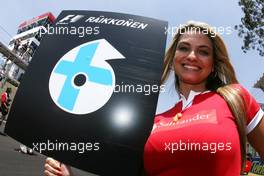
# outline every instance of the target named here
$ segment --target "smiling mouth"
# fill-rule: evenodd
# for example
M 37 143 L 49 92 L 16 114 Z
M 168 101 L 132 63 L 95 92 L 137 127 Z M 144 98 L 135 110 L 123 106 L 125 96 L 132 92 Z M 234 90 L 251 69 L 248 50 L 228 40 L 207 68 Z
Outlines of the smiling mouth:
M 190 65 L 186 64 L 182 64 L 182 66 L 186 69 L 195 71 L 199 71 L 201 68 L 197 66 Z

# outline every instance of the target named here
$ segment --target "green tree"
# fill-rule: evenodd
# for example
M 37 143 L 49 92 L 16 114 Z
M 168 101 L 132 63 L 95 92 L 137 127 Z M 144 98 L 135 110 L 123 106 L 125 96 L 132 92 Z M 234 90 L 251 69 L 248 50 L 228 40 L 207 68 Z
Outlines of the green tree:
M 252 49 L 258 51 L 260 56 L 264 56 L 264 0 L 239 0 L 239 5 L 244 13 L 244 15 L 241 19 L 241 24 L 235 26 L 235 29 L 238 30 L 238 36 L 242 38 L 243 38 L 243 45 L 241 48 L 245 54 L 248 50 Z

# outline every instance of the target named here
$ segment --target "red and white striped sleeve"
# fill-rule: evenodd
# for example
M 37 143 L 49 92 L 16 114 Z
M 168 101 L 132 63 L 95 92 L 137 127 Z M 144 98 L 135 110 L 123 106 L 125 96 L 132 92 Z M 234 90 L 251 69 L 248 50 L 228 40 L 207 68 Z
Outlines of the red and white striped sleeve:
M 246 108 L 246 116 L 247 134 L 248 134 L 256 127 L 263 117 L 264 115 L 264 113 L 260 106 L 252 95 L 244 88 L 240 85 L 239 84 L 235 84 L 235 87 L 241 90 L 243 98 L 245 102 Z

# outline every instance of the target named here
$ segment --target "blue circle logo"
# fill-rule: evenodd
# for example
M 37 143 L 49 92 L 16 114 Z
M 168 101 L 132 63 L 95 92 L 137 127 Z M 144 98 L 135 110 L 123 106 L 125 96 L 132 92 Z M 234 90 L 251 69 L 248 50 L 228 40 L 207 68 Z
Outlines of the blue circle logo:
M 105 39 L 101 39 L 82 44 L 74 48 L 65 54 L 56 64 L 50 76 L 49 85 L 49 91 L 52 99 L 57 106 L 67 112 L 75 114 L 85 114 L 93 112 L 101 108 L 110 98 L 114 90 L 115 84 L 115 75 L 113 69 L 106 61 L 112 59 L 124 59 L 125 57 L 120 53 L 109 43 Z

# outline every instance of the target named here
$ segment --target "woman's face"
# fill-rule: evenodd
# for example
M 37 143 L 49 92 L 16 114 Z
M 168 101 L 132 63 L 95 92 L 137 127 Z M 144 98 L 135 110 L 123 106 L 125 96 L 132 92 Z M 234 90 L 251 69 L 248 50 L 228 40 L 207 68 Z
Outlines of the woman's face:
M 179 78 L 179 82 L 180 86 L 183 84 L 187 84 L 203 86 L 205 87 L 207 79 L 209 75 L 213 70 L 213 48 L 211 40 L 205 35 L 198 32 L 187 32 L 189 33 L 182 34 L 176 47 L 176 50 L 174 58 L 174 66 L 175 72 Z

